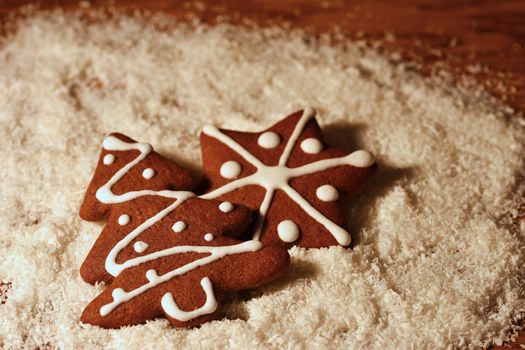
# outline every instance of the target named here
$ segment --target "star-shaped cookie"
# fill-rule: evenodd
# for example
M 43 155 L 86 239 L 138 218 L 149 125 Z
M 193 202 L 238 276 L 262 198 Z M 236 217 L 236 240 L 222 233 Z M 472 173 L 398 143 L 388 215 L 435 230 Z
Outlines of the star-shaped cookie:
M 376 169 L 374 158 L 369 152 L 362 150 L 351 152 L 330 147 L 324 141 L 313 108 L 293 113 L 263 132 L 252 133 L 218 129 L 213 126 L 204 126 L 200 138 L 204 170 L 209 182 L 209 190 L 200 198 L 224 200 L 244 205 L 258 213 L 258 217 L 250 231 L 251 238 L 260 240 L 266 245 L 276 245 L 289 247 L 294 245 L 311 248 L 337 245 L 348 246 L 351 242 L 351 235 L 345 230 L 344 203 L 364 186 Z

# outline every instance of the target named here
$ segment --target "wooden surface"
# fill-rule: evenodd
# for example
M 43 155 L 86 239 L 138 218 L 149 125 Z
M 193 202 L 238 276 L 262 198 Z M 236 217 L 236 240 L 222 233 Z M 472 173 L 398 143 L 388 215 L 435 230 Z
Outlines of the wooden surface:
M 238 24 L 278 25 L 305 29 L 314 33 L 329 32 L 337 30 L 351 38 L 365 39 L 387 52 L 399 52 L 404 59 L 415 63 L 415 68 L 426 74 L 439 70 L 450 72 L 458 83 L 469 77 L 485 86 L 487 90 L 520 113 L 525 113 L 525 0 L 483 1 L 470 1 L 460 0 L 450 1 L 378 0 L 374 1 L 310 0 L 264 0 L 242 1 L 209 0 L 199 1 L 174 1 L 118 0 L 110 3 L 121 11 L 143 10 L 167 12 L 181 18 L 196 16 L 210 23 L 222 20 Z M 35 1 L 27 0 L 0 0 L 0 17 L 12 13 L 21 6 Z M 78 8 L 78 2 L 69 0 L 53 0 L 44 2 L 43 9 L 58 6 L 67 9 Z M 517 343 L 494 349 L 525 349 L 525 332 L 521 332 Z M 91 1 L 88 5 L 92 8 L 106 7 L 111 4 L 106 1 Z

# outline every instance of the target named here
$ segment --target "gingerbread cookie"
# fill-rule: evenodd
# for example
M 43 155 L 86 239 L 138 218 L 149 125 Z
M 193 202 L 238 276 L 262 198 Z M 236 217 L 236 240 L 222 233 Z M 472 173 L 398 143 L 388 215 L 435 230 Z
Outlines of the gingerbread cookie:
M 285 249 L 277 247 L 264 247 L 261 242 L 252 240 L 245 242 L 232 238 L 244 231 L 251 221 L 252 213 L 245 207 L 226 202 L 198 198 L 192 192 L 169 189 L 174 184 L 192 184 L 188 174 L 159 155 L 154 158 L 151 146 L 136 142 L 120 134 L 113 134 L 105 138 L 101 161 L 104 166 L 105 155 L 120 152 L 117 156 L 126 159 L 110 172 L 98 166 L 82 207 L 91 208 L 89 218 L 99 218 L 109 213 L 108 222 L 89 254 L 81 268 L 81 275 L 87 282 L 94 283 L 104 281 L 110 286 L 90 303 L 82 314 L 80 321 L 108 328 L 139 324 L 163 316 L 167 317 L 175 326 L 194 326 L 219 316 L 218 306 L 222 296 L 227 292 L 251 288 L 275 279 L 289 265 L 289 256 Z M 150 167 L 160 179 L 153 185 L 141 187 L 141 180 L 135 177 L 143 176 Z M 171 175 L 178 182 L 170 181 Z M 90 202 L 99 201 L 99 206 Z
M 323 140 L 321 131 L 315 119 L 315 111 L 310 108 L 290 115 L 270 128 L 258 133 L 252 133 L 218 129 L 212 126 L 206 126 L 201 133 L 201 146 L 204 169 L 210 184 L 209 192 L 200 197 L 208 199 L 219 199 L 245 205 L 249 208 L 258 211 L 258 219 L 251 232 L 253 239 L 260 240 L 265 244 L 289 247 L 293 245 L 310 248 L 337 245 L 348 246 L 351 242 L 351 236 L 343 227 L 345 223 L 342 209 L 344 202 L 360 190 L 371 177 L 376 168 L 373 156 L 368 151 L 360 150 L 350 153 L 343 150 L 328 147 Z

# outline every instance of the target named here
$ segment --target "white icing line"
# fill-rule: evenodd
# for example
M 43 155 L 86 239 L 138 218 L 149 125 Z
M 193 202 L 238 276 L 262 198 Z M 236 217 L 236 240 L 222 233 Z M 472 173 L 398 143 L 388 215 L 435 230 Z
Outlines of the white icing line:
M 249 163 L 256 167 L 264 166 L 262 162 L 250 153 L 243 147 L 234 140 L 228 136 L 223 133 L 218 129 L 214 126 L 210 125 L 206 125 L 202 130 L 203 133 L 214 138 L 218 140 L 229 147 L 244 158 Z
M 268 189 L 265 194 L 265 196 L 261 204 L 259 209 L 259 213 L 254 231 L 252 238 L 252 239 L 256 240 L 260 240 L 260 238 L 262 231 L 265 219 L 273 198 L 274 190 L 272 189 Z
M 174 299 L 172 293 L 167 293 L 162 297 L 161 302 L 163 309 L 166 313 L 169 316 L 180 321 L 185 322 L 200 316 L 213 313 L 218 307 L 218 303 L 214 295 L 212 283 L 208 277 L 204 277 L 200 282 L 206 296 L 206 300 L 203 306 L 194 310 L 190 311 L 184 311 L 179 308 Z
M 257 184 L 252 180 L 255 173 L 246 177 L 244 177 L 228 183 L 212 191 L 205 194 L 199 196 L 199 198 L 204 199 L 214 199 L 228 193 L 245 186 L 250 185 Z
M 341 227 L 337 225 L 327 218 L 314 207 L 296 191 L 288 185 L 282 188 L 291 199 L 295 201 L 298 205 L 314 219 L 325 227 L 334 237 L 340 245 L 344 246 L 348 246 L 351 242 L 351 235 L 345 230 Z
M 311 108 L 305 108 L 301 117 L 295 127 L 293 132 L 288 140 L 285 149 L 281 155 L 279 162 L 279 165 L 285 166 L 297 141 L 305 126 L 307 122 L 311 119 L 316 115 L 316 111 Z
M 336 158 L 332 158 L 321 160 L 298 167 L 289 169 L 290 175 L 289 173 L 290 178 L 293 178 L 318 172 L 326 170 L 340 166 L 348 165 L 363 168 L 368 167 L 374 164 L 374 159 L 372 155 L 367 151 L 363 150 L 358 150 L 344 157 Z

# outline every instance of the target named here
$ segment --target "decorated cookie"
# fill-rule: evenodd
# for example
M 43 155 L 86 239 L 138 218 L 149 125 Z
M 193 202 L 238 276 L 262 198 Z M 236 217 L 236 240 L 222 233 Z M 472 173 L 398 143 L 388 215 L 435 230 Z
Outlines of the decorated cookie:
M 191 190 L 195 183 L 186 170 L 155 152 L 149 144 L 137 142 L 127 136 L 117 133 L 109 135 L 104 141 L 103 146 L 95 172 L 86 192 L 80 211 L 80 218 L 89 221 L 99 221 L 104 219 L 109 212 L 110 207 L 114 204 L 136 196 L 137 194 L 144 195 L 148 192 L 152 193 L 162 190 Z M 110 185 L 115 196 L 109 198 L 106 191 Z M 118 172 L 121 176 L 116 176 Z
M 218 199 L 244 205 L 258 212 L 258 217 L 249 234 L 251 239 L 260 240 L 265 244 L 289 247 L 293 245 L 310 248 L 337 245 L 348 246 L 351 242 L 351 235 L 343 228 L 345 224 L 343 212 L 344 202 L 359 191 L 371 177 L 376 168 L 373 156 L 368 151 L 360 150 L 351 153 L 330 147 L 324 142 L 320 129 L 315 119 L 315 111 L 309 108 L 292 114 L 268 129 L 257 133 L 252 133 L 218 129 L 212 126 L 205 126 L 201 134 L 201 145 L 204 168 L 210 187 L 209 191 L 200 198 Z
M 149 145 L 137 142 L 118 134 L 112 134 L 105 139 L 102 155 L 84 202 L 99 201 L 86 206 L 92 209 L 90 219 L 107 216 L 108 221 L 81 268 L 81 277 L 90 283 L 104 282 L 110 286 L 87 306 L 81 317 L 82 322 L 109 328 L 140 324 L 159 317 L 166 317 L 176 326 L 186 327 L 195 326 L 220 316 L 219 305 L 222 298 L 228 292 L 257 287 L 278 277 L 289 264 L 289 256 L 284 248 L 265 246 L 259 241 L 251 240 L 243 242 L 234 238 L 240 235 L 251 222 L 252 212 L 244 206 L 224 201 L 203 199 L 188 191 L 175 190 L 171 187 L 193 183 L 185 171 L 173 165 L 159 155 L 152 159 L 154 152 Z M 114 158 L 128 156 L 110 172 L 100 169 L 107 153 L 115 154 L 117 150 L 122 153 Z M 142 181 L 149 181 L 163 174 L 154 186 Z M 171 174 L 175 180 L 170 182 Z
M 82 277 L 92 282 L 99 280 L 110 282 L 109 287 L 90 303 L 81 315 L 81 321 L 107 328 L 118 328 L 122 326 L 139 324 L 163 316 L 169 319 L 176 327 L 193 326 L 220 316 L 218 306 L 224 293 L 256 287 L 277 278 L 289 263 L 289 256 L 284 248 L 264 246 L 261 242 L 252 240 L 244 242 L 231 238 L 226 235 L 244 231 L 251 218 L 251 212 L 245 207 L 237 206 L 226 214 L 219 209 L 221 202 L 196 198 L 187 199 L 161 219 L 142 230 L 141 225 L 148 219 L 168 208 L 165 198 L 152 197 L 143 200 L 137 199 L 111 210 L 108 223 L 82 267 Z M 119 227 L 118 217 L 130 213 L 132 218 L 127 227 Z M 99 260 L 105 260 L 105 271 L 96 271 L 102 264 Z

